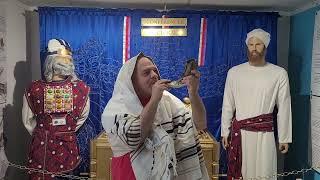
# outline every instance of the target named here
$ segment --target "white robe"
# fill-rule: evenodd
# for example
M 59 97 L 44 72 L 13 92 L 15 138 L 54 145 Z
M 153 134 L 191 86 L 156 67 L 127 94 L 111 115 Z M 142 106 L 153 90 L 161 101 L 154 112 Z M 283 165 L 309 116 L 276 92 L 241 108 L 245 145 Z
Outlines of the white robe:
M 252 66 L 247 62 L 234 67 L 229 70 L 225 86 L 221 123 L 221 136 L 226 137 L 229 135 L 229 127 L 235 111 L 236 111 L 236 119 L 241 120 L 260 115 L 272 113 L 276 104 L 278 108 L 277 120 L 278 132 L 278 137 L 279 143 L 292 143 L 292 123 L 291 104 L 288 75 L 286 71 L 281 67 L 268 63 L 261 67 Z M 262 176 L 262 177 L 275 174 L 277 171 L 277 148 L 273 132 L 253 132 L 241 130 L 242 152 L 242 176 L 245 178 L 252 178 Z

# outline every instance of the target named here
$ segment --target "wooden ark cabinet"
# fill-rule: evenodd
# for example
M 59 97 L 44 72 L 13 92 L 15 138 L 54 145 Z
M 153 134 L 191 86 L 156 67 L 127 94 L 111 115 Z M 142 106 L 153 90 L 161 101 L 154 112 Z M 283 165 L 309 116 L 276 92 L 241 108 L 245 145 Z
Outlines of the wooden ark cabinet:
M 106 133 L 101 133 L 98 137 L 90 141 L 90 179 L 95 180 L 111 180 L 111 163 L 112 151 L 106 135 Z
M 90 178 L 93 180 L 111 180 L 111 162 L 112 152 L 107 137 L 105 133 L 101 133 L 98 137 L 92 140 L 90 144 L 90 156 L 91 160 L 90 167 Z M 209 176 L 213 180 L 218 179 L 219 167 L 219 161 L 220 147 L 219 142 L 216 141 L 213 136 L 208 133 L 203 133 L 200 137 L 200 141 L 204 156 Z

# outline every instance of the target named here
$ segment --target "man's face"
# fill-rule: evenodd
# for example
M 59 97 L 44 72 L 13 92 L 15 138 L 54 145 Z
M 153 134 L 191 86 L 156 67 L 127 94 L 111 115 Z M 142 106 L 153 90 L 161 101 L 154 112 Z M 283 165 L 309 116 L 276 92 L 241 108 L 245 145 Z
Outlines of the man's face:
M 134 88 L 136 92 L 139 97 L 150 97 L 152 93 L 152 88 L 153 84 L 159 80 L 159 77 L 158 72 L 156 67 L 152 62 L 151 60 L 145 57 L 142 57 L 142 58 L 138 60 L 133 74 L 132 76 L 132 80 Z
M 74 69 L 75 69 L 72 59 L 68 57 L 60 56 L 58 57 L 56 57 L 53 64 L 53 74 L 55 75 L 64 76 L 68 76 L 74 73 Z
M 248 41 L 248 57 L 250 61 L 252 61 L 261 60 L 265 55 L 266 49 L 264 43 L 259 39 L 255 37 L 251 37 Z

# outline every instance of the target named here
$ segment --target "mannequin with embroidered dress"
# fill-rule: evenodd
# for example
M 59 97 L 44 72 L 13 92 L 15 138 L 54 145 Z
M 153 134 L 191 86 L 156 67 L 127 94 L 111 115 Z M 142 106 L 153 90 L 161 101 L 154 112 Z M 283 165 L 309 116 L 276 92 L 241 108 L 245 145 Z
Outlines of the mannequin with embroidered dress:
M 77 144 L 76 133 L 88 117 L 90 106 L 89 94 L 90 88 L 75 75 L 73 60 L 70 45 L 65 41 L 61 39 L 51 39 L 48 44 L 48 53 L 44 65 L 44 74 L 45 80 L 40 80 L 34 81 L 26 88 L 23 100 L 22 120 L 26 128 L 32 137 L 29 151 L 28 162 L 28 167 L 43 171 L 43 173 L 29 172 L 31 179 L 56 179 L 56 174 L 66 173 L 70 172 L 76 168 L 80 162 L 79 148 Z M 51 172 L 48 174 L 44 173 L 47 171 Z

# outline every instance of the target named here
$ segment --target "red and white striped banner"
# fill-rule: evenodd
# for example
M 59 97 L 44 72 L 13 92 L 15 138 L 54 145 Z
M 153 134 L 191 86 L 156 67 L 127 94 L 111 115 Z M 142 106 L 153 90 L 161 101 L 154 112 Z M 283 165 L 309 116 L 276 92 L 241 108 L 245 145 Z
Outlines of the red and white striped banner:
M 131 21 L 131 17 L 129 16 L 124 16 L 124 20 L 123 35 L 123 65 L 128 59 L 129 61 L 130 55 L 130 33 Z
M 201 22 L 200 35 L 199 52 L 198 59 L 198 66 L 204 66 L 206 50 L 207 33 L 207 19 L 205 18 L 201 18 Z

